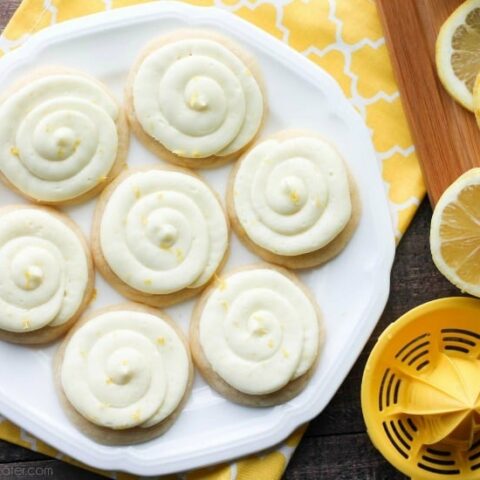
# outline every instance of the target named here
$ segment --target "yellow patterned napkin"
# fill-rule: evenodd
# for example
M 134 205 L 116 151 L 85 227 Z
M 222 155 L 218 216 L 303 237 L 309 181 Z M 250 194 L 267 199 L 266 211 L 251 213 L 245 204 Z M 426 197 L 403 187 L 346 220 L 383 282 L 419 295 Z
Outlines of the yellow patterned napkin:
M 372 137 L 388 194 L 397 240 L 406 229 L 425 193 L 421 174 L 394 78 L 382 31 L 373 0 L 189 0 L 188 3 L 205 6 L 215 6 L 229 10 L 270 33 L 306 56 L 333 76 L 371 129 Z M 33 33 L 55 23 L 97 12 L 145 2 L 150 0 L 24 0 L 0 37 L 0 55 L 21 45 Z M 184 478 L 188 480 L 273 480 L 280 478 L 305 429 L 303 426 L 282 444 L 269 451 L 232 463 L 187 473 Z M 0 438 L 72 463 L 78 464 L 0 417 Z M 123 473 L 99 472 L 120 480 L 134 477 Z

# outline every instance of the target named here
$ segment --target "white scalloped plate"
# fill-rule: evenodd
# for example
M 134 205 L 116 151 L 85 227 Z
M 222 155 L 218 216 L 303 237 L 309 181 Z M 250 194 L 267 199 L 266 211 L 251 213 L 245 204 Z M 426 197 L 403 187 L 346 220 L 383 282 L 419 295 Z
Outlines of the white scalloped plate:
M 295 428 L 319 414 L 330 400 L 354 363 L 382 312 L 388 297 L 391 265 L 394 257 L 394 237 L 384 187 L 368 130 L 333 79 L 314 64 L 269 35 L 226 11 L 166 2 L 159 2 L 121 9 L 60 24 L 36 34 L 21 47 L 0 59 L 0 91 L 34 67 L 53 64 L 83 69 L 107 83 L 120 98 L 128 70 L 139 50 L 152 37 L 180 27 L 206 27 L 231 36 L 255 54 L 262 67 L 269 96 L 270 113 L 264 133 L 290 127 L 315 129 L 332 141 L 344 155 L 359 185 L 363 207 L 361 222 L 350 244 L 338 258 L 321 268 L 303 273 L 301 277 L 313 290 L 324 313 L 327 332 L 327 340 L 318 370 L 303 393 L 287 404 L 267 409 L 246 408 L 232 404 L 216 394 L 197 376 L 192 396 L 176 424 L 162 437 L 144 444 L 127 447 L 111 447 L 98 445 L 81 434 L 70 424 L 59 406 L 52 383 L 51 361 L 56 345 L 46 348 L 27 348 L 0 343 L 0 413 L 59 450 L 89 465 L 102 469 L 126 471 L 142 475 L 157 475 L 186 470 L 235 458 L 269 447 L 286 438 Z M 97 275 L 98 299 L 92 304 L 95 308 L 120 301 L 121 297 Z M 258 260 L 234 239 L 226 271 L 233 266 Z M 155 164 L 159 161 L 133 140 L 129 160 L 130 165 Z M 94 202 L 67 210 L 88 234 Z M 229 170 L 229 166 L 204 173 L 206 178 L 223 196 Z M 192 305 L 188 303 L 168 310 L 186 330 Z M 0 186 L 0 204 L 26 202 Z

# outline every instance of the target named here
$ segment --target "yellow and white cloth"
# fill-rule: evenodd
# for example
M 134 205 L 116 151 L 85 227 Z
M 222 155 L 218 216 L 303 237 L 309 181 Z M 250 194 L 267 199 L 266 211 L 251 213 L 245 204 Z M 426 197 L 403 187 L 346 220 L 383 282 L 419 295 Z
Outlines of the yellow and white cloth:
M 422 177 L 394 78 L 374 0 L 189 0 L 188 3 L 204 6 L 216 6 L 233 12 L 285 42 L 331 74 L 338 82 L 349 99 L 365 120 L 371 132 L 389 199 L 397 240 L 405 231 L 425 193 Z M 145 2 L 151 0 L 24 0 L 0 37 L 0 55 L 23 44 L 31 34 L 52 24 L 97 12 Z M 188 480 L 274 480 L 280 478 L 305 429 L 303 426 L 282 444 L 275 448 L 233 463 L 195 471 L 181 475 Z M 0 438 L 72 463 L 77 463 L 0 417 Z M 113 478 L 124 479 L 133 477 L 122 473 L 100 472 Z

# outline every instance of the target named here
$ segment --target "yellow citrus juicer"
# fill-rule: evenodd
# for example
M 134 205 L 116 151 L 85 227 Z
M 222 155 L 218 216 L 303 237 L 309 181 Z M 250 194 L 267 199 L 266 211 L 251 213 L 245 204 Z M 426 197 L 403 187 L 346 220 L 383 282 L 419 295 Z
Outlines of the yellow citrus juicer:
M 361 393 L 362 409 L 369 436 L 376 447 L 390 463 L 413 480 L 467 480 L 480 479 L 480 300 L 460 297 L 453 297 L 428 302 L 406 313 L 384 331 L 371 353 L 364 371 Z

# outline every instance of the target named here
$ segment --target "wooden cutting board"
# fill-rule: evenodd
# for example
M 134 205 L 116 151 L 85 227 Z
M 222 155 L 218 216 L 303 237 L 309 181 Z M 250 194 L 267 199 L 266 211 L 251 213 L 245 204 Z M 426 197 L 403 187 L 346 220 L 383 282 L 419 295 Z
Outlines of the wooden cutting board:
M 377 0 L 377 7 L 384 26 L 386 41 L 389 49 L 403 104 L 410 126 L 431 203 L 435 205 L 444 190 L 462 173 L 473 167 L 480 166 L 480 131 L 476 124 L 474 115 L 455 102 L 444 89 L 436 73 L 435 58 L 435 42 L 440 27 L 453 10 L 461 4 L 463 0 Z

